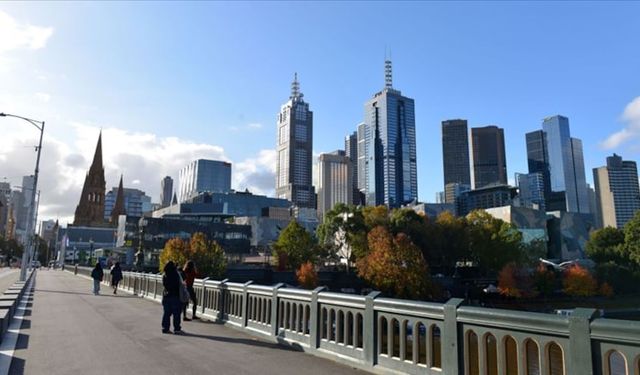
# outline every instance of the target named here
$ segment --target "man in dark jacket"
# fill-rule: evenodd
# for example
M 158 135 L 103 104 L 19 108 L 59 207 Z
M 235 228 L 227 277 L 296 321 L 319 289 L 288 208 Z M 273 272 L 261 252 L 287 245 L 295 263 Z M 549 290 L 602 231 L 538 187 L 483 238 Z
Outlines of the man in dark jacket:
M 93 280 L 94 284 L 93 287 L 93 291 L 94 295 L 98 295 L 100 290 L 100 283 L 102 280 L 104 275 L 103 272 L 100 262 L 96 262 L 95 268 L 92 271 L 91 276 Z
M 111 274 L 111 285 L 113 288 L 113 294 L 116 294 L 119 282 L 122 280 L 123 276 L 119 261 L 118 263 L 117 261 L 114 266 L 112 268 L 110 272 Z
M 173 326 L 175 335 L 184 333 L 181 329 L 181 321 L 182 303 L 180 300 L 179 290 L 181 281 L 175 264 L 171 260 L 164 266 L 163 283 L 164 289 L 162 301 L 163 308 L 162 327 L 162 333 L 170 333 L 170 319 L 173 314 Z

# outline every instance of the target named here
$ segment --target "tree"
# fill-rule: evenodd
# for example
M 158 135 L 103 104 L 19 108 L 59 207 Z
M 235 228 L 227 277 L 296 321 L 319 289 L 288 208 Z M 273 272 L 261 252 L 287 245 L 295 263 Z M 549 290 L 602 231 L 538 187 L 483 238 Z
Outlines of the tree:
M 8 264 L 13 260 L 17 260 L 21 258 L 24 250 L 23 246 L 14 239 L 8 239 L 0 238 L 0 249 L 1 253 L 5 258 Z
M 427 235 L 428 225 L 428 219 L 411 209 L 405 208 L 401 208 L 392 211 L 390 217 L 390 224 L 391 232 L 395 235 L 401 233 L 405 233 L 415 245 L 419 248 L 423 255 L 429 251 L 429 239 Z
M 500 293 L 505 296 L 518 298 L 525 297 L 529 297 L 535 294 L 532 289 L 532 284 L 530 276 L 526 270 L 517 266 L 515 262 L 510 262 L 503 267 L 499 273 L 498 278 L 498 289 Z
M 168 240 L 165 244 L 164 248 L 159 257 L 159 265 L 160 271 L 164 271 L 164 267 L 169 261 L 173 261 L 179 268 L 183 263 L 184 265 L 189 258 L 189 247 L 188 243 L 180 238 L 173 238 Z
M 316 231 L 322 258 L 326 260 L 337 261 L 341 258 L 347 258 L 347 272 L 352 255 L 352 249 L 349 238 L 352 231 L 350 227 L 350 217 L 354 216 L 351 212 L 351 207 L 342 203 L 338 203 L 334 208 L 324 214 L 322 223 L 318 227 Z
M 307 263 L 302 264 L 296 272 L 296 277 L 299 285 L 306 289 L 311 289 L 315 288 L 318 284 L 318 275 L 316 270 L 314 264 L 310 262 L 305 262 Z
M 204 276 L 219 280 L 222 279 L 226 271 L 226 259 L 224 250 L 215 240 L 208 240 L 206 236 L 202 233 L 198 232 L 192 235 L 189 244 L 189 250 L 188 255 L 195 263 L 199 273 Z
M 301 264 L 314 260 L 314 243 L 313 238 L 297 221 L 292 220 L 289 224 L 280 234 L 279 238 L 273 245 L 278 263 L 278 266 L 287 269 L 295 270 L 299 268 Z M 281 263 L 284 258 L 288 264 L 282 265 Z M 286 258 L 281 255 L 285 254 Z
M 426 222 L 426 237 L 425 242 L 429 244 L 428 248 L 423 253 L 426 261 L 432 265 L 437 265 L 448 268 L 453 269 L 458 261 L 462 260 L 466 260 L 470 258 L 469 247 L 469 239 L 467 222 L 465 218 L 455 217 L 450 211 L 444 211 L 438 215 L 434 223 Z
M 564 273 L 563 288 L 564 293 L 570 296 L 577 297 L 587 297 L 595 295 L 598 289 L 597 283 L 594 277 L 590 274 L 588 270 L 576 264 L 566 269 Z
M 476 262 L 483 273 L 488 274 L 502 269 L 507 263 L 514 262 L 519 263 L 523 260 L 522 241 L 522 235 L 514 226 L 499 219 L 495 218 L 483 210 L 476 210 L 467 215 L 467 221 L 469 228 L 469 240 L 470 254 L 472 258 Z
M 400 297 L 409 298 L 421 298 L 426 296 L 429 290 L 428 267 L 419 250 L 404 233 L 399 233 L 394 238 L 384 226 L 378 226 L 368 233 L 368 242 L 370 253 L 357 261 L 358 275 L 381 291 Z
M 611 261 L 617 264 L 626 264 L 628 260 L 624 244 L 625 244 L 625 231 L 611 227 L 606 227 L 592 232 L 589 239 L 586 244 L 586 252 L 587 256 L 597 263 L 603 263 Z
M 624 232 L 624 251 L 625 255 L 631 262 L 636 269 L 640 267 L 640 211 L 638 211 L 632 219 L 626 223 L 623 230 Z
M 539 264 L 535 271 L 534 271 L 532 279 L 534 288 L 537 293 L 543 296 L 550 296 L 556 289 L 556 277 L 554 272 L 550 270 L 543 264 Z

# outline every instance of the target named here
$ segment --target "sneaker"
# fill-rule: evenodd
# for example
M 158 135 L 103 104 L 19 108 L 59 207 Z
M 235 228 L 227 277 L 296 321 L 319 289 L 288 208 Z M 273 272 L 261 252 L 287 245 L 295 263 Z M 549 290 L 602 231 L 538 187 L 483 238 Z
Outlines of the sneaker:
M 179 335 L 183 335 L 186 333 L 182 330 L 180 329 L 178 330 L 174 330 L 174 334 Z
M 162 332 L 164 334 L 170 334 L 171 332 L 171 331 L 167 329 L 168 330 L 163 329 Z

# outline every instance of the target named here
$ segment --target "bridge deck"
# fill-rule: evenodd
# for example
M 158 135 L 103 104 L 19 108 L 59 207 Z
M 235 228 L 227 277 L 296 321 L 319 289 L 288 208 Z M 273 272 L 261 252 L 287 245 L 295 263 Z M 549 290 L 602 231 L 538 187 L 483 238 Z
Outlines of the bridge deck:
M 259 340 L 232 329 L 209 322 L 196 321 L 183 323 L 183 328 L 188 334 L 184 336 L 162 334 L 160 324 L 162 308 L 159 304 L 126 294 L 113 295 L 103 286 L 101 296 L 94 296 L 91 292 L 91 281 L 65 272 L 44 270 L 38 272 L 31 311 L 27 310 L 9 372 L 13 374 L 199 374 L 354 374 L 363 372 L 300 352 Z

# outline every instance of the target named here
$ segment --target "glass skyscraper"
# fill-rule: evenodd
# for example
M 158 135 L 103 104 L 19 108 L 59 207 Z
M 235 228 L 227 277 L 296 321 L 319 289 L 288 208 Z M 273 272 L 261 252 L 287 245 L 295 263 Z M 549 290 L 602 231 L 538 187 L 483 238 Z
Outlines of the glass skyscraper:
M 474 176 L 474 189 L 482 188 L 489 185 L 496 184 L 506 185 L 508 183 L 507 178 L 507 170 L 505 153 L 504 134 L 504 130 L 496 126 L 485 126 L 487 127 L 473 128 L 471 130 Z
M 443 165 L 445 192 L 447 184 L 461 184 L 471 186 L 470 177 L 469 144 L 468 137 L 467 120 L 456 119 L 454 120 L 447 120 L 442 122 L 442 135 Z M 453 201 L 447 201 L 447 203 L 453 203 Z
M 277 136 L 276 193 L 277 198 L 286 199 L 303 208 L 316 208 L 315 195 L 315 190 L 312 184 L 312 155 L 313 133 L 313 112 L 309 110 L 309 104 L 304 101 L 296 74 L 293 81 L 291 95 L 288 101 L 282 105 L 278 118 L 277 126 L 278 130 Z
M 387 60 L 385 64 L 385 87 L 365 104 L 364 128 L 365 132 L 365 199 L 367 205 L 386 205 L 390 207 L 397 207 L 417 199 L 416 135 L 415 130 L 414 100 L 403 95 L 392 87 L 391 66 L 391 61 Z
M 194 196 L 202 192 L 229 192 L 231 189 L 231 163 L 228 162 L 202 159 L 198 159 L 190 163 L 179 171 L 179 202 L 182 203 Z

